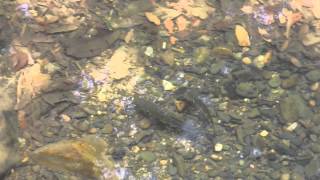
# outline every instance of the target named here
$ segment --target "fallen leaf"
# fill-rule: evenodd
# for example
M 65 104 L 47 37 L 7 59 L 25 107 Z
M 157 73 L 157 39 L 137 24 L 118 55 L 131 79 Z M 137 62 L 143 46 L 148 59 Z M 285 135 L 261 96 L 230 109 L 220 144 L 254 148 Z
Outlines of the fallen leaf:
M 239 46 L 243 46 L 246 47 L 251 45 L 250 42 L 249 35 L 245 28 L 244 27 L 240 25 L 236 25 L 235 28 L 235 34 L 238 41 Z
M 200 25 L 201 21 L 198 19 L 194 19 L 192 22 L 192 26 L 195 27 Z
M 61 24 L 54 27 L 51 27 L 46 30 L 46 32 L 50 34 L 61 33 L 69 32 L 77 30 L 80 27 L 77 25 L 61 25 Z
M 17 116 L 18 122 L 20 129 L 24 129 L 27 127 L 26 116 L 25 118 L 26 114 L 25 111 L 21 110 L 19 110 Z
M 159 26 L 161 23 L 159 18 L 154 14 L 150 12 L 145 12 L 145 15 L 148 20 L 149 21 L 153 23 L 154 23 L 154 24 Z
M 253 7 L 248 5 L 244 5 L 241 9 L 241 11 L 245 13 L 246 14 L 252 14 L 253 12 Z
M 315 0 L 313 1 L 313 5 L 311 9 L 311 10 L 313 14 L 316 18 L 320 19 L 320 1 L 319 0 Z
M 177 17 L 182 14 L 182 13 L 174 9 L 169 8 L 160 6 L 159 7 L 158 6 L 154 12 L 158 17 L 161 17 L 161 19 L 173 19 Z
M 264 64 L 266 64 L 270 62 L 272 58 L 272 52 L 270 49 L 264 56 Z
M 302 41 L 303 45 L 308 46 L 309 46 L 320 43 L 320 36 L 315 35 L 317 34 L 311 33 L 309 33 L 305 35 Z
M 167 19 L 164 21 L 164 25 L 169 34 L 172 34 L 174 31 L 174 21 L 173 23 L 172 19 Z
M 131 41 L 132 41 L 134 34 L 134 29 L 130 29 L 130 30 L 126 35 L 124 39 L 125 42 L 128 43 Z
M 30 0 L 16 0 L 17 4 L 22 4 L 27 3 L 25 4 L 30 4 Z
M 290 40 L 288 39 L 286 39 L 283 43 L 280 48 L 280 51 L 284 51 L 288 48 Z
M 50 83 L 50 76 L 41 72 L 41 68 L 40 64 L 35 64 L 32 66 L 24 68 L 26 69 L 21 70 L 21 72 L 18 78 L 17 89 L 17 96 L 16 109 L 20 109 L 24 107 L 26 105 L 34 98 L 43 90 L 47 88 Z
M 176 86 L 172 83 L 171 82 L 166 80 L 162 80 L 162 85 L 165 91 L 172 91 L 176 89 Z
M 34 64 L 35 61 L 34 60 L 28 48 L 24 47 L 18 42 L 17 41 L 13 41 L 13 44 L 10 49 L 10 54 L 12 65 L 14 69 L 14 70 L 18 71 L 25 67 L 25 66 Z
M 287 20 L 286 27 L 285 37 L 289 38 L 292 25 L 293 25 L 298 22 L 302 19 L 302 14 L 298 12 L 296 13 L 291 12 L 293 11 L 288 10 L 285 8 L 283 8 L 282 11 L 283 14 L 285 15 Z
M 266 31 L 268 30 L 258 27 L 258 31 L 261 36 L 266 36 L 271 35 Z
M 192 6 L 194 2 L 192 1 L 194 0 L 178 0 L 180 1 L 169 3 L 168 2 L 168 6 L 173 8 L 177 10 L 178 11 L 182 12 L 187 9 L 191 6 Z
M 174 45 L 175 43 L 176 45 L 177 38 L 173 36 L 170 36 L 169 38 L 170 44 Z
M 290 56 L 290 61 L 294 66 L 298 67 L 302 67 L 302 65 L 301 61 L 297 58 L 293 56 Z
M 286 23 L 286 17 L 281 13 L 279 13 L 278 17 L 280 24 L 282 24 Z
M 187 19 L 182 16 L 179 16 L 176 20 L 177 28 L 178 26 L 178 31 L 182 31 L 186 29 L 189 22 L 186 20 Z
M 210 13 L 214 12 L 214 8 L 208 5 L 206 1 L 207 0 L 195 0 L 197 1 L 191 0 L 179 0 L 176 2 L 172 3 L 168 3 L 168 7 L 171 7 L 176 10 L 188 16 L 192 16 L 197 17 L 201 19 L 206 19 Z

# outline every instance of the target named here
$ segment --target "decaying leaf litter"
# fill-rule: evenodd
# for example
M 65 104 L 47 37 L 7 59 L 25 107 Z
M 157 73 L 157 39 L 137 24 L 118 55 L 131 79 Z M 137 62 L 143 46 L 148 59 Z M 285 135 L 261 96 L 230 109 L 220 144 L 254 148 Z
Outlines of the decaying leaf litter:
M 320 3 L 316 0 L 262 1 L 250 1 L 172 0 L 168 1 L 148 0 L 120 1 L 72 0 L 67 1 L 49 0 L 17 0 L 0 2 L 0 41 L 1 53 L 0 62 L 3 103 L 0 107 L 4 115 L 1 119 L 12 134 L 0 140 L 2 154 L 17 150 L 20 157 L 5 155 L 11 161 L 6 165 L 0 157 L 0 167 L 13 170 L 0 173 L 7 179 L 28 179 L 33 178 L 58 179 L 129 179 L 184 179 L 188 177 L 195 179 L 318 179 L 319 130 L 320 74 L 319 68 L 320 46 Z M 17 146 L 7 146 L 8 139 L 12 140 Z M 10 100 L 6 96 L 14 97 L 14 101 Z

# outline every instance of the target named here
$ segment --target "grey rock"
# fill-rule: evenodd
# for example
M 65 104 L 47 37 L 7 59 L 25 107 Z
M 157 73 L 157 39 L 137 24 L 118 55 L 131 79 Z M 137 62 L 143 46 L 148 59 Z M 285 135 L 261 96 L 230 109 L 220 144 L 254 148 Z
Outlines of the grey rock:
M 17 122 L 16 115 L 14 111 L 3 111 L 5 112 L 0 112 L 0 179 L 4 178 L 6 174 L 14 165 L 18 163 L 20 159 L 18 151 L 18 143 L 17 139 L 18 135 L 18 127 Z
M 257 97 L 259 92 L 258 91 L 258 90 L 254 84 L 250 82 L 241 82 L 243 83 L 239 83 L 236 87 L 236 93 L 240 96 L 247 98 L 253 98 Z
M 286 122 L 291 122 L 299 120 L 300 118 L 304 119 L 313 117 L 312 116 L 312 112 L 308 106 L 307 105 L 305 101 L 300 95 L 296 94 L 291 94 L 287 97 L 283 98 L 280 102 L 280 111 L 282 119 Z
M 320 80 L 320 70 L 314 70 L 310 71 L 306 74 L 306 78 L 310 81 L 315 82 Z
M 153 152 L 149 151 L 143 151 L 145 152 L 140 152 L 138 156 L 138 157 L 144 161 L 148 162 L 149 163 L 150 163 L 156 160 L 156 156 Z

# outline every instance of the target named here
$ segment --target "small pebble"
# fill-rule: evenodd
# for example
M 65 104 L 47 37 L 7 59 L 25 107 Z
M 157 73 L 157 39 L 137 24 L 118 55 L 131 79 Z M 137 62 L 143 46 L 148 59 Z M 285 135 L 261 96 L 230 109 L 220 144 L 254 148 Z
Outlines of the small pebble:
M 215 154 L 213 154 L 210 156 L 212 160 L 221 160 L 224 158 L 222 156 Z
M 281 174 L 280 180 L 290 180 L 290 174 L 288 173 L 283 173 L 285 174 Z
M 268 136 L 269 132 L 265 130 L 263 130 L 259 133 L 260 135 L 260 136 L 264 137 Z
M 320 85 L 320 83 L 318 82 L 313 83 L 310 87 L 311 90 L 313 91 L 317 91 L 319 89 Z
M 70 122 L 71 120 L 71 119 L 68 115 L 64 114 L 61 114 L 60 116 L 63 121 L 66 122 Z
M 89 131 L 89 133 L 93 134 L 97 133 L 97 128 L 90 128 Z
M 287 131 L 291 132 L 297 128 L 298 124 L 297 122 L 293 122 L 295 123 L 291 123 L 286 129 Z
M 168 160 L 160 160 L 160 163 L 159 161 L 160 165 L 164 166 L 168 164 Z
M 252 60 L 248 57 L 244 57 L 242 60 L 243 63 L 247 65 L 251 64 L 252 62 Z
M 150 47 L 147 47 L 144 53 L 146 56 L 153 57 L 154 56 L 154 52 L 153 48 L 149 46 Z
M 176 86 L 174 85 L 170 82 L 166 80 L 162 80 L 162 85 L 165 91 L 171 91 L 176 89 Z
M 223 149 L 223 144 L 219 143 L 216 143 L 214 149 L 216 152 L 221 152 Z
M 108 124 L 105 124 L 104 128 L 102 130 L 103 133 L 107 134 L 111 134 L 113 131 L 113 127 L 111 123 L 106 123 Z
M 312 99 L 308 101 L 309 106 L 311 107 L 315 107 L 317 103 L 316 102 L 316 101 Z
M 150 128 L 151 124 L 150 120 L 143 118 L 145 119 L 140 120 L 138 124 L 138 126 L 142 129 L 146 129 Z
M 132 152 L 134 153 L 138 153 L 140 150 L 141 149 L 137 146 L 133 146 L 131 149 Z
M 90 125 L 88 121 L 84 121 L 80 123 L 79 123 L 77 127 L 79 130 L 83 131 L 87 131 L 90 127 Z

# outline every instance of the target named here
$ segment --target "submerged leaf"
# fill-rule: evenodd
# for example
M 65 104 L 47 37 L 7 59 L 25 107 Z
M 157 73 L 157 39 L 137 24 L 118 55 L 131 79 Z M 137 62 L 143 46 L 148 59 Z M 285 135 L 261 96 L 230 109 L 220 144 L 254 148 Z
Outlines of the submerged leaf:
M 248 32 L 246 30 L 243 26 L 237 25 L 236 24 L 235 30 L 235 34 L 238 41 L 239 46 L 249 46 L 251 45 Z
M 178 26 L 178 31 L 182 31 L 186 29 L 189 22 L 186 20 L 187 19 L 182 16 L 179 16 L 176 20 L 177 28 Z
M 50 77 L 48 74 L 44 74 L 41 72 L 41 68 L 40 64 L 34 64 L 33 66 L 23 69 L 18 79 L 17 90 L 17 101 L 16 108 L 19 109 L 23 107 L 27 104 L 43 90 L 47 88 L 50 83 Z
M 169 34 L 172 34 L 174 30 L 174 21 L 173 23 L 172 19 L 167 19 L 164 21 L 164 25 L 167 30 Z
M 160 25 L 161 23 L 159 18 L 154 14 L 150 12 L 145 12 L 145 15 L 148 20 L 149 21 L 155 24 L 156 25 Z

